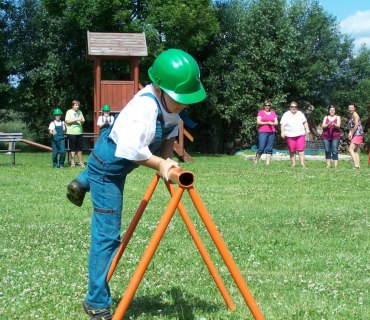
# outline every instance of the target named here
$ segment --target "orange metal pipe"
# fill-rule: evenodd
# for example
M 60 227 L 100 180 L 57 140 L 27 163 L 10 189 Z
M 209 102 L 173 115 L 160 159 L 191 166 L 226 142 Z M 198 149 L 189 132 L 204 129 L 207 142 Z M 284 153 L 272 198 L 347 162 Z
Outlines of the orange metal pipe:
M 186 225 L 186 226 L 190 233 L 198 249 L 212 276 L 224 299 L 226 303 L 230 310 L 235 311 L 235 307 L 231 298 L 224 284 L 213 263 L 207 252 L 205 247 L 192 222 L 184 206 L 180 200 L 178 207 L 180 214 Z M 166 182 L 166 186 L 172 196 L 174 196 L 175 191 L 173 186 L 167 183 Z
M 199 214 L 207 229 L 217 248 L 229 270 L 242 295 L 250 310 L 255 320 L 263 320 L 264 317 L 252 295 L 240 272 L 227 248 L 212 219 L 207 209 L 195 189 L 192 187 L 187 190 Z
M 107 275 L 107 282 L 109 282 L 129 242 L 137 226 L 138 222 L 139 222 L 148 203 L 157 185 L 159 180 L 159 176 L 155 175 L 150 184 L 141 202 L 131 223 L 125 234 L 119 247 L 111 263 L 111 265 Z
M 158 183 L 159 179 L 159 175 L 156 174 L 148 188 L 134 217 L 113 259 L 107 275 L 107 282 L 109 282 L 123 254 L 132 235 L 135 230 L 137 225 L 140 220 L 145 209 Z M 194 181 L 194 176 L 191 172 L 178 168 L 172 168 L 169 172 L 169 178 L 172 182 L 176 183 L 185 188 L 193 185 Z
M 192 186 L 193 186 L 195 178 L 194 177 L 193 173 L 184 170 L 180 168 L 171 168 L 168 173 L 169 175 L 169 180 L 174 183 L 179 185 L 180 187 L 184 188 L 188 188 Z
M 124 316 L 129 305 L 153 256 L 167 228 L 180 201 L 182 195 L 184 191 L 184 188 L 180 187 L 175 194 L 171 199 L 155 231 L 143 256 L 122 298 L 113 316 L 113 320 L 121 320 Z

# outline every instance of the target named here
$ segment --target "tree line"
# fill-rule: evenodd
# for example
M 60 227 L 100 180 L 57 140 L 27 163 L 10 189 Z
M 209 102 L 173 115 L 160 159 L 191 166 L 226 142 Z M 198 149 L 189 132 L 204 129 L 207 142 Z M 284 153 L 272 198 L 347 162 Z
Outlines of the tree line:
M 250 145 L 256 142 L 256 114 L 264 100 L 270 100 L 276 112 L 281 116 L 292 100 L 315 107 L 309 117 L 311 124 L 316 125 L 320 123 L 329 105 L 334 103 L 342 116 L 346 116 L 348 103 L 353 100 L 358 106 L 359 113 L 365 123 L 368 116 L 368 105 L 370 101 L 370 49 L 364 46 L 354 53 L 354 40 L 340 32 L 339 21 L 323 9 L 318 0 L 215 0 L 166 0 L 0 0 L 0 110 L 0 121 L 8 121 L 9 110 L 13 110 L 41 140 L 46 139 L 46 128 L 53 108 L 68 109 L 73 98 L 81 101 L 81 109 L 86 114 L 87 130 L 92 130 L 93 112 L 93 63 L 86 58 L 86 32 L 145 32 L 149 55 L 140 60 L 140 83 L 148 83 L 147 69 L 158 54 L 168 48 L 180 48 L 192 54 L 200 64 L 202 80 L 209 96 L 204 102 L 188 109 L 189 116 L 199 124 L 194 132 L 196 149 L 205 152 L 225 152 L 225 146 L 236 140 L 242 140 L 244 145 Z M 129 67 L 122 62 L 112 61 L 105 64 L 103 70 L 103 79 L 128 79 Z

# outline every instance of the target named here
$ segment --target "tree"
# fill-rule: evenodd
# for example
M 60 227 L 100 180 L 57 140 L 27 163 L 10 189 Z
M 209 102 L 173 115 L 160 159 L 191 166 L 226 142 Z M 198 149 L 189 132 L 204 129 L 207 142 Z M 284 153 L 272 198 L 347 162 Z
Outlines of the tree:
M 295 42 L 297 53 L 294 57 L 290 66 L 291 73 L 286 84 L 289 91 L 289 99 L 307 100 L 316 107 L 327 107 L 331 100 L 332 93 L 336 90 L 336 81 L 338 77 L 345 70 L 347 61 L 352 55 L 352 40 L 341 34 L 336 18 L 325 12 L 323 8 L 318 1 L 304 0 L 292 1 L 289 11 L 289 19 L 295 30 Z
M 221 31 L 214 41 L 206 61 L 206 83 L 209 95 L 207 110 L 214 124 L 212 138 L 219 136 L 219 152 L 225 140 L 232 141 L 236 138 L 242 138 L 249 144 L 255 143 L 256 134 L 255 115 L 262 101 L 266 99 L 270 99 L 279 115 L 286 110 L 288 102 L 292 100 L 302 101 L 315 107 L 310 120 L 313 124 L 321 122 L 322 114 L 335 95 L 339 83 L 349 75 L 347 71 L 354 67 L 349 63 L 353 55 L 353 47 L 351 39 L 341 34 L 337 20 L 323 10 L 322 6 L 315 0 L 275 1 L 257 0 L 246 1 L 240 0 L 216 1 L 219 12 Z M 228 129 L 228 134 L 224 134 L 224 128 Z
M 0 122 L 4 122 L 9 120 L 9 106 L 11 97 L 12 89 L 11 85 L 9 84 L 10 68 L 8 61 L 9 61 L 9 52 L 8 48 L 9 34 L 9 23 L 8 19 L 9 15 L 12 10 L 12 6 L 10 2 L 11 1 L 1 0 L 0 5 L 0 46 L 2 49 L 0 52 L 0 110 Z
M 193 1 L 190 7 L 187 1 L 178 1 L 166 2 L 121 0 L 110 1 L 102 0 L 21 0 L 16 2 L 16 9 L 11 18 L 12 24 L 11 44 L 9 48 L 13 54 L 11 61 L 13 73 L 19 80 L 14 102 L 23 119 L 37 136 L 46 138 L 46 125 L 49 120 L 51 110 L 56 107 L 66 110 L 73 99 L 80 100 L 82 109 L 91 128 L 93 97 L 93 64 L 86 59 L 86 38 L 87 30 L 95 32 L 146 32 L 151 56 L 142 61 L 141 69 L 142 81 L 148 79 L 147 70 L 154 57 L 165 48 L 176 46 L 186 39 L 192 48 L 182 48 L 202 53 L 201 46 L 207 45 L 207 39 L 211 37 L 213 26 L 217 25 L 217 20 L 212 16 L 211 1 Z M 107 62 L 102 76 L 111 79 L 128 79 L 129 66 L 120 62 Z M 175 17 L 183 16 L 188 8 L 192 18 L 181 22 L 182 31 L 189 36 L 180 35 L 174 29 Z M 165 17 L 155 17 L 164 13 Z M 207 15 L 208 23 L 203 14 Z M 163 27 L 164 19 L 167 26 Z
M 19 84 L 15 90 L 15 94 L 13 98 L 13 104 L 31 131 L 37 134 L 41 142 L 47 139 L 47 126 L 51 117 L 51 110 L 57 107 L 65 110 L 73 98 L 81 99 L 85 107 L 87 103 L 84 94 L 81 98 L 78 93 L 90 89 L 91 84 L 87 83 L 85 78 L 77 75 L 85 73 L 87 68 L 91 68 L 88 63 L 81 59 L 81 54 L 76 54 L 73 44 L 65 40 L 63 35 L 64 29 L 60 19 L 51 19 L 40 1 L 23 0 L 18 4 L 12 18 L 12 28 L 11 41 L 9 48 L 12 53 L 11 65 L 13 73 L 19 80 Z M 76 64 L 76 59 L 68 59 L 72 56 L 80 57 L 81 62 Z
M 341 74 L 338 75 L 336 83 L 336 89 L 333 93 L 332 97 L 332 101 L 334 101 L 338 104 L 338 108 L 343 115 L 347 114 L 347 107 L 350 102 L 355 102 L 357 106 L 357 109 L 365 125 L 369 114 L 368 106 L 370 102 L 370 49 L 363 46 L 359 50 L 355 56 L 347 60 Z
M 218 137 L 224 137 L 229 141 L 242 137 L 249 143 L 254 143 L 256 135 L 255 117 L 262 101 L 268 99 L 272 101 L 275 108 L 280 112 L 288 94 L 284 90 L 287 77 L 289 73 L 289 63 L 294 52 L 295 46 L 293 37 L 294 31 L 289 24 L 286 14 L 285 1 L 281 0 L 268 1 L 262 0 L 260 1 L 223 1 L 217 2 L 221 32 L 212 45 L 213 52 L 209 52 L 209 56 L 206 62 L 206 77 L 205 81 L 209 94 L 207 113 L 212 116 L 204 120 L 213 122 L 214 135 L 219 131 L 228 130 L 227 134 L 219 134 Z M 218 151 L 225 141 L 219 141 Z
M 9 101 L 21 114 L 23 119 L 39 137 L 45 136 L 51 110 L 57 106 L 66 111 L 72 99 L 79 99 L 90 126 L 85 126 L 86 130 L 92 129 L 93 82 L 93 63 L 86 59 L 86 30 L 94 32 L 145 32 L 149 56 L 141 60 L 140 80 L 144 85 L 148 80 L 147 71 L 154 58 L 165 49 L 172 47 L 180 48 L 192 54 L 200 64 L 202 80 L 208 95 L 207 99 L 197 107 L 188 109 L 190 116 L 200 124 L 196 141 L 204 141 L 201 151 L 221 152 L 225 151 L 224 145 L 241 138 L 246 144 L 254 144 L 256 137 L 256 114 L 263 100 L 269 99 L 280 116 L 290 100 L 303 100 L 315 105 L 314 120 L 321 121 L 322 114 L 330 102 L 339 105 L 343 113 L 350 99 L 359 103 L 361 116 L 366 117 L 365 107 L 369 101 L 369 51 L 365 48 L 353 55 L 353 40 L 341 34 L 336 19 L 325 12 L 317 0 L 217 0 L 195 0 L 190 2 L 185 0 L 112 0 L 1 0 L 0 22 L 5 28 L 0 29 L 0 40 L 5 49 L 0 55 L 0 91 L 1 101 Z M 127 79 L 129 71 L 128 65 L 121 62 L 107 62 L 103 69 L 103 79 Z M 9 80 L 17 79 L 18 86 L 9 87 Z

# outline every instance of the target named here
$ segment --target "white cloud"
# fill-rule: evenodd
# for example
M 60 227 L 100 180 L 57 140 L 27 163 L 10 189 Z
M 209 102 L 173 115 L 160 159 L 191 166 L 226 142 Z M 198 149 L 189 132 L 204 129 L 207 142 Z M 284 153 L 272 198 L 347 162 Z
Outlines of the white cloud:
M 366 44 L 370 49 L 370 10 L 365 11 L 358 11 L 353 15 L 349 16 L 345 19 L 341 21 L 340 25 L 343 33 L 348 34 L 354 38 L 355 50 L 357 50 L 362 44 Z
M 348 17 L 341 22 L 341 26 L 342 30 L 346 33 L 362 35 L 363 34 L 369 34 L 370 32 L 370 10 L 366 11 L 357 11 L 355 14 Z
M 354 45 L 355 43 L 355 48 L 359 48 L 360 46 L 364 44 L 369 48 L 370 48 L 370 36 L 366 37 L 361 37 L 355 38 Z

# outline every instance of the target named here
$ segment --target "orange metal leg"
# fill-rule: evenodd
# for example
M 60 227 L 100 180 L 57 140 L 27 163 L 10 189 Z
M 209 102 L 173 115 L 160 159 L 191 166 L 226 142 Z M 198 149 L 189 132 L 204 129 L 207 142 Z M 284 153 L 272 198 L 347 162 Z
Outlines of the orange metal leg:
M 182 218 L 186 225 L 199 251 L 211 274 L 225 301 L 227 305 L 230 310 L 235 311 L 235 307 L 231 298 L 224 284 L 213 263 L 207 252 L 205 247 L 202 242 L 202 241 L 195 228 L 184 206 L 180 200 L 179 206 L 178 204 L 178 209 Z M 175 194 L 174 187 L 166 182 L 166 186 L 172 196 Z
M 143 198 L 129 227 L 126 232 L 118 249 L 113 259 L 109 270 L 107 276 L 107 282 L 109 282 L 115 270 L 117 265 L 123 254 L 135 230 L 137 225 L 140 220 L 145 209 L 159 181 L 159 176 L 155 175 L 146 192 Z
M 207 229 L 217 248 L 229 270 L 242 295 L 250 310 L 252 314 L 256 320 L 263 320 L 264 318 L 259 308 L 241 274 L 233 259 L 221 237 L 209 213 L 195 189 L 192 187 L 187 189 L 192 200 L 199 214 Z
M 113 320 L 121 320 L 126 312 L 127 309 L 134 295 L 151 260 L 168 226 L 179 203 L 184 190 L 181 186 L 176 192 L 176 193 L 171 199 L 155 231 L 143 256 L 122 298 L 113 316 Z

